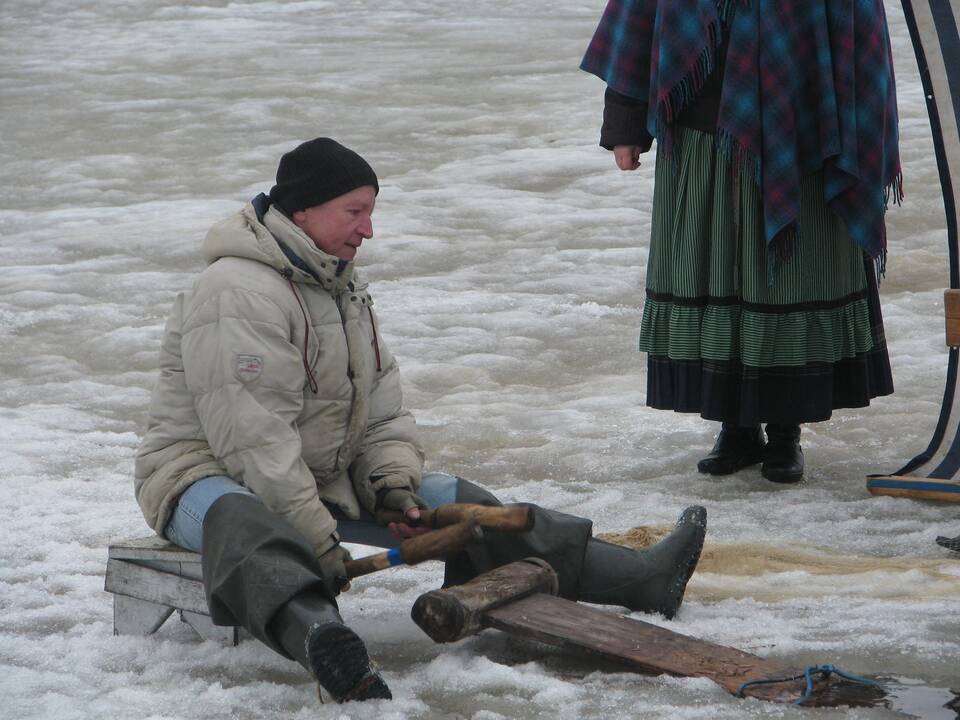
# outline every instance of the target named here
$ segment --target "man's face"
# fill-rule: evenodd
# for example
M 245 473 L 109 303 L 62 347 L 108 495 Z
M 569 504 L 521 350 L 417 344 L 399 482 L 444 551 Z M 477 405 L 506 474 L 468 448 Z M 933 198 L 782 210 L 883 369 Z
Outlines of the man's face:
M 375 206 L 376 195 L 373 186 L 363 186 L 320 205 L 304 209 L 293 213 L 292 220 L 314 243 L 318 248 L 328 254 L 344 260 L 353 260 L 363 240 L 372 238 L 373 232 L 371 217 Z

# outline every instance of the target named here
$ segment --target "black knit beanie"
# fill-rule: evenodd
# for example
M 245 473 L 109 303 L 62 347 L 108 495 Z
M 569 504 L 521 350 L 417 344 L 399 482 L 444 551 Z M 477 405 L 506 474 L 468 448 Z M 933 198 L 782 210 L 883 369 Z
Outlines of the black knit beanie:
M 360 155 L 329 138 L 322 137 L 305 142 L 281 157 L 276 176 L 276 183 L 269 193 L 272 201 L 289 216 L 302 209 L 319 205 L 362 186 L 371 185 L 378 194 L 379 187 L 376 175 L 371 167 Z

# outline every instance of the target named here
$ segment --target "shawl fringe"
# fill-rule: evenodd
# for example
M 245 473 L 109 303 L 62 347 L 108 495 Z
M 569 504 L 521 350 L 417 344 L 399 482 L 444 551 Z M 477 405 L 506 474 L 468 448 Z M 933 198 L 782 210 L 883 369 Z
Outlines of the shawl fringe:
M 710 23 L 707 28 L 708 36 L 706 45 L 694 63 L 687 70 L 683 78 L 659 99 L 656 114 L 656 135 L 659 148 L 666 157 L 672 157 L 673 149 L 673 141 L 671 125 L 677 116 L 698 96 L 704 84 L 716 67 L 716 56 L 725 31 L 737 5 L 750 8 L 752 0 L 717 0 L 717 19 Z
M 893 179 L 884 187 L 884 202 L 885 208 L 888 208 L 891 200 L 898 206 L 901 206 L 905 196 L 903 186 L 902 170 L 897 172 Z
M 656 135 L 665 157 L 673 157 L 673 135 L 671 126 L 676 117 L 697 97 L 707 79 L 716 66 L 716 55 L 722 35 L 722 20 L 718 18 L 708 26 L 708 42 L 692 66 L 687 71 L 684 77 L 667 92 L 658 102 L 656 117 Z M 725 0 L 728 5 L 738 0 Z

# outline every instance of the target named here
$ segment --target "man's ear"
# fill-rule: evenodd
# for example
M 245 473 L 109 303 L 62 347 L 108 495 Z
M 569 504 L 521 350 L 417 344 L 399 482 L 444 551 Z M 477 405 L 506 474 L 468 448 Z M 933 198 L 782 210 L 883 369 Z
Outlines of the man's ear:
M 298 210 L 291 215 L 291 219 L 298 227 L 302 228 L 304 222 L 306 218 L 305 212 L 302 210 Z

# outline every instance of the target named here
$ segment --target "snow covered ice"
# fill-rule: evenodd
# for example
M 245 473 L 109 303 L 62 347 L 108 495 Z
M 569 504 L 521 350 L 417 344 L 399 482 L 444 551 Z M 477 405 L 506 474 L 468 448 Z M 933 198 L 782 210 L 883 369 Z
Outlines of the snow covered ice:
M 153 637 L 113 637 L 111 597 L 101 589 L 108 543 L 148 533 L 132 494 L 132 458 L 154 380 L 159 338 L 172 299 L 200 268 L 199 243 L 209 226 L 270 185 L 279 154 L 316 135 L 330 135 L 367 156 L 382 180 L 373 238 L 360 253 L 390 346 L 401 362 L 407 400 L 424 431 L 430 465 L 482 482 L 507 500 L 525 499 L 594 518 L 599 533 L 670 522 L 691 502 L 708 506 L 713 547 L 766 547 L 816 556 L 823 547 L 850 556 L 897 557 L 908 564 L 819 574 L 808 567 L 695 575 L 678 619 L 644 618 L 675 630 L 800 665 L 830 662 L 850 671 L 960 689 L 960 569 L 932 539 L 960 532 L 958 507 L 866 496 L 864 475 L 894 470 L 926 446 L 936 422 L 945 376 L 942 293 L 948 282 L 943 209 L 921 86 L 899 3 L 888 1 L 898 78 L 906 203 L 890 211 L 890 261 L 881 294 L 897 392 L 865 409 L 842 411 L 803 432 L 808 476 L 800 486 L 773 487 L 751 469 L 728 479 L 699 476 L 694 463 L 712 444 L 715 427 L 697 418 L 646 409 L 643 357 L 636 351 L 652 194 L 652 155 L 637 173 L 620 173 L 597 143 L 603 83 L 576 69 L 604 2 L 471 0 L 237 1 L 29 0 L 0 6 L 0 488 L 0 718 L 70 720 L 88 718 L 377 718 L 874 718 L 901 717 L 892 710 L 805 710 L 734 699 L 710 682 L 628 674 L 491 632 L 453 646 L 435 646 L 408 618 L 415 597 L 442 582 L 436 563 L 358 579 L 341 604 L 394 691 L 394 702 L 321 707 L 305 671 L 252 640 L 232 649 L 200 641 L 187 626 L 170 620 Z M 916 715 L 951 718 L 938 699 Z

